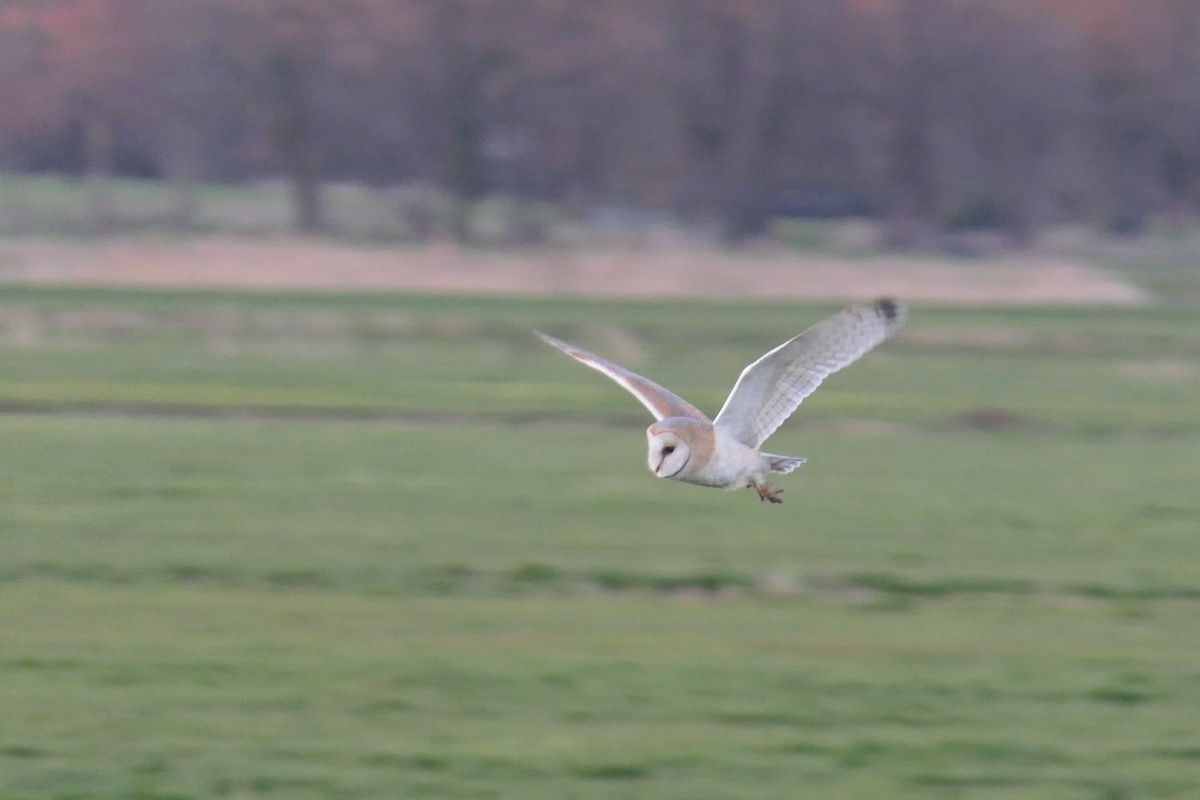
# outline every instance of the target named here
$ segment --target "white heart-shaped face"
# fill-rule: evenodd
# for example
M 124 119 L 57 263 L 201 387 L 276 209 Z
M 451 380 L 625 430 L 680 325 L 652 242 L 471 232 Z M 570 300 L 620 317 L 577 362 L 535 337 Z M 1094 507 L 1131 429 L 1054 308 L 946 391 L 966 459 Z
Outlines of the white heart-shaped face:
M 649 447 L 648 464 L 650 471 L 660 478 L 670 478 L 678 476 L 687 464 L 690 457 L 690 450 L 688 444 L 675 431 L 663 431 L 649 436 Z

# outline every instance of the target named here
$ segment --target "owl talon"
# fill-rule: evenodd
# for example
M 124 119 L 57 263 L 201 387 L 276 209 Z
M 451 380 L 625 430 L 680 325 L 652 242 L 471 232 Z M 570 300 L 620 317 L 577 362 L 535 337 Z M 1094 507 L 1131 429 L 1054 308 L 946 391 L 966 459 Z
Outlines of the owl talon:
M 766 500 L 773 504 L 780 504 L 784 501 L 780 496 L 784 491 L 775 487 L 769 483 L 752 484 L 761 500 Z

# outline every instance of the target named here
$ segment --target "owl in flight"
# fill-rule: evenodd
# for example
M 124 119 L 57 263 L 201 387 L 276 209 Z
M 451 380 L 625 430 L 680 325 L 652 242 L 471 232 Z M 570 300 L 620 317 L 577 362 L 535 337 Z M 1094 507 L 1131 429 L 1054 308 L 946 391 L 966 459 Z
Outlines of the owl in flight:
M 895 331 L 906 318 L 906 306 L 895 299 L 886 298 L 847 308 L 764 354 L 744 369 L 720 411 L 713 421 L 693 405 L 654 382 L 616 364 L 539 331 L 534 331 L 546 342 L 605 375 L 634 395 L 657 420 L 647 428 L 649 448 L 648 467 L 656 476 L 699 485 L 727 489 L 754 488 L 760 499 L 780 504 L 782 491 L 765 480 L 769 473 L 788 474 L 807 459 L 761 452 L 761 445 L 830 374 L 854 362 Z

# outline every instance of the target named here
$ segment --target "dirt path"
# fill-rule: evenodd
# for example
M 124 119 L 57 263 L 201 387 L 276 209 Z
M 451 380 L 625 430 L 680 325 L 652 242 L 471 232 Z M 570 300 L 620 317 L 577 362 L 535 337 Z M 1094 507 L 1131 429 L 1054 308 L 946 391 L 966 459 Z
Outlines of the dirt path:
M 1151 301 L 1150 294 L 1114 275 L 1079 262 L 1041 257 L 1011 258 L 975 262 L 944 259 L 888 257 L 853 259 L 787 253 L 729 254 L 708 250 L 588 250 L 549 249 L 531 252 L 472 251 L 446 246 L 420 248 L 355 246 L 324 240 L 286 239 L 260 241 L 221 237 L 178 240 L 147 238 L 96 241 L 0 240 L 0 281 L 12 283 L 325 290 L 394 290 L 447 293 L 484 293 L 560 296 L 858 299 L 893 293 L 910 299 L 954 303 L 1045 304 L 1137 304 Z

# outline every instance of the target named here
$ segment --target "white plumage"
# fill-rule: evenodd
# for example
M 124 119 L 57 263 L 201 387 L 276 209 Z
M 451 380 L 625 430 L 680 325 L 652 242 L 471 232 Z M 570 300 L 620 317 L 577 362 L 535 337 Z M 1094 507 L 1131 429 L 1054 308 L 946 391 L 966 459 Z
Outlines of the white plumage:
M 754 487 L 760 498 L 779 504 L 781 491 L 765 480 L 768 473 L 786 474 L 803 463 L 805 459 L 760 452 L 761 445 L 829 375 L 855 361 L 894 332 L 906 318 L 906 306 L 895 300 L 887 298 L 845 309 L 775 348 L 745 368 L 714 421 L 683 399 L 653 381 L 594 354 L 537 331 L 543 340 L 612 379 L 636 397 L 653 415 L 656 421 L 647 430 L 650 470 L 659 477 L 720 488 Z

